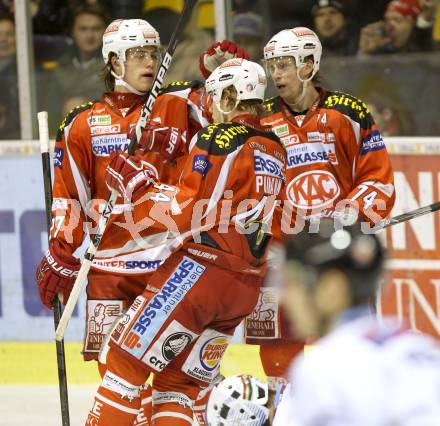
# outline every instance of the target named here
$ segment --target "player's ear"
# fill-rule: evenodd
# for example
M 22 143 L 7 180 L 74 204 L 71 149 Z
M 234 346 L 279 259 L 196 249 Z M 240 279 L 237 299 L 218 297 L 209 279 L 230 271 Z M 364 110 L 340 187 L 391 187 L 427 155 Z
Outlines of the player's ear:
M 313 71 L 313 65 L 314 65 L 312 56 L 310 56 L 305 59 L 305 65 L 301 68 L 300 73 L 301 77 L 304 79 L 305 79 L 309 78 Z
M 115 55 L 112 55 L 110 59 L 110 63 L 113 70 L 119 75 L 121 70 L 121 66 L 119 58 Z

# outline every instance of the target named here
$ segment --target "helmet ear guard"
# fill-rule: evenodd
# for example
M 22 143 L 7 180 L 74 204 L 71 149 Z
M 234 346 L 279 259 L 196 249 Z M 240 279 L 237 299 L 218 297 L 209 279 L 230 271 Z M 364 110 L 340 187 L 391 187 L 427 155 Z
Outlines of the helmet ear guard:
M 215 69 L 205 83 L 206 92 L 212 96 L 213 101 L 221 113 L 226 114 L 234 110 L 241 101 L 246 100 L 258 100 L 262 102 L 264 99 L 264 93 L 267 86 L 267 79 L 264 70 L 259 64 L 240 58 L 235 58 L 227 61 Z M 223 111 L 220 105 L 222 98 L 224 89 L 232 85 L 237 93 L 235 105 L 231 111 Z

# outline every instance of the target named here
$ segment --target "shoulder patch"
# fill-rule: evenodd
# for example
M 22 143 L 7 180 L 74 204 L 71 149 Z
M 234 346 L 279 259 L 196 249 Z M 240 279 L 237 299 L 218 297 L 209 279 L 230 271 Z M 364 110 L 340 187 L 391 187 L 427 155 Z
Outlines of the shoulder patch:
M 57 132 L 56 139 L 57 141 L 61 139 L 64 128 L 71 123 L 74 118 L 81 112 L 91 108 L 97 101 L 91 101 L 86 103 L 78 105 L 69 111 L 65 118 L 63 120 Z
M 366 104 L 361 100 L 349 94 L 341 92 L 328 92 L 323 99 L 321 105 L 327 108 L 336 110 L 348 116 L 353 120 L 361 124 L 361 128 L 369 128 L 372 124 L 372 120 L 370 112 Z
M 213 155 L 226 155 L 236 150 L 239 146 L 243 145 L 251 134 L 252 129 L 244 125 L 230 122 L 225 122 L 227 123 L 212 124 L 199 131 L 197 137 L 197 146 Z
M 210 125 L 199 131 L 197 139 L 197 146 L 202 149 L 207 151 L 212 155 L 226 155 L 234 151 L 239 147 L 247 142 L 251 137 L 258 136 L 270 139 L 276 142 L 282 147 L 284 147 L 277 136 L 272 131 L 266 132 L 257 130 L 239 123 L 227 122 L 226 123 L 214 124 Z
M 200 81 L 196 80 L 192 81 L 174 81 L 162 87 L 159 92 L 159 95 L 167 93 L 170 93 L 183 90 L 195 88 L 201 86 L 202 84 Z
M 281 97 L 277 96 L 264 100 L 263 105 L 264 113 L 263 118 L 270 115 L 280 111 L 280 98 Z

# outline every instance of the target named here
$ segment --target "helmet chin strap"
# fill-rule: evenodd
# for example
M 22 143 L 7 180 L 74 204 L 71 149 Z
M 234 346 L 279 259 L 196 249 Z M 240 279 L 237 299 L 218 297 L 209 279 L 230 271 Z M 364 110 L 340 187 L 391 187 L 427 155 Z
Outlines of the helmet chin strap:
M 122 86 L 130 90 L 128 91 L 137 95 L 144 95 L 148 92 L 143 92 L 139 91 L 136 89 L 123 79 L 123 78 L 125 74 L 125 67 L 124 62 L 121 61 L 121 65 L 122 71 L 121 75 L 117 75 L 112 69 L 111 72 L 112 76 L 115 77 L 115 87 L 118 86 Z
M 300 76 L 300 72 L 306 64 L 301 64 L 301 66 L 297 68 L 297 76 L 299 80 L 302 84 L 302 88 L 300 96 L 298 98 L 295 103 L 290 104 L 288 105 L 294 107 L 299 105 L 304 99 L 306 95 L 306 92 L 308 84 L 312 79 L 315 74 L 313 71 L 309 78 L 305 79 L 304 79 Z
M 221 108 L 220 103 L 221 102 L 217 103 L 216 102 L 216 106 L 219 111 L 225 116 L 235 110 L 235 109 L 238 105 L 240 101 L 240 100 L 237 99 L 233 108 L 229 111 L 225 111 Z

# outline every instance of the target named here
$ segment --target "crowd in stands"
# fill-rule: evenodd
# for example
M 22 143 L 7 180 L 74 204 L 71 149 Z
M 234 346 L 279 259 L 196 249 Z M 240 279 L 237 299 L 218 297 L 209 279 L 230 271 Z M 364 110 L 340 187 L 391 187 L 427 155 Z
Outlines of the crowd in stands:
M 370 2 L 363 0 L 233 0 L 230 27 L 234 40 L 248 50 L 253 60 L 261 60 L 263 46 L 272 35 L 282 29 L 303 25 L 313 27 L 322 41 L 325 54 L 323 60 L 333 57 L 353 57 L 361 61 L 366 57 L 381 54 L 395 54 L 436 51 L 440 49 L 440 0 L 377 0 Z M 183 6 L 184 0 L 32 0 L 30 8 L 32 19 L 36 74 L 39 107 L 49 109 L 51 131 L 73 105 L 98 97 L 104 88 L 99 76 L 103 66 L 100 43 L 104 29 L 112 19 L 141 17 L 159 29 L 164 46 L 168 43 Z M 0 0 L 0 139 L 19 139 L 18 106 L 14 13 L 14 0 Z M 214 4 L 212 0 L 199 0 L 194 13 L 178 46 L 168 77 L 169 81 L 177 79 L 200 79 L 197 64 L 198 55 L 213 42 L 215 30 Z

